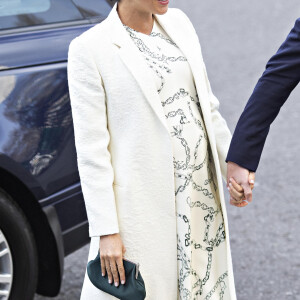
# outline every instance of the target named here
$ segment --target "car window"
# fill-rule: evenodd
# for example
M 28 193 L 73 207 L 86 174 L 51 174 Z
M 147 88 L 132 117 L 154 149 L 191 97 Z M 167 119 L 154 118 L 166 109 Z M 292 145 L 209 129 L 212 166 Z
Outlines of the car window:
M 79 20 L 83 19 L 83 16 L 72 2 L 71 0 L 0 0 L 0 29 L 16 28 L 20 27 L 53 23 L 57 22 Z
M 109 13 L 110 12 L 113 5 L 116 1 L 114 0 L 73 0 L 73 1 L 76 5 L 85 18 L 89 18 L 97 16 L 105 18 Z

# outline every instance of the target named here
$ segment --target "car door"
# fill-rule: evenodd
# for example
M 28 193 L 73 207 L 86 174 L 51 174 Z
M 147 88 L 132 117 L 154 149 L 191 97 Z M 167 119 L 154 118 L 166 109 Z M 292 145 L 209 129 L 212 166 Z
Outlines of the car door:
M 69 44 L 72 39 L 104 19 L 110 11 L 113 3 L 109 0 L 0 0 L 0 192 L 4 182 L 12 189 L 21 182 L 34 196 L 39 205 L 43 208 L 51 206 L 55 208 L 63 238 L 64 255 L 69 254 L 88 242 L 87 219 L 77 166 L 76 153 L 67 78 L 67 57 Z M 1 266 L 8 266 L 13 261 L 17 262 L 19 258 L 13 256 L 14 249 L 21 247 L 20 243 L 13 244 L 14 237 L 10 230 L 13 226 L 22 233 L 22 227 L 10 217 L 11 226 L 3 227 L 4 217 L 0 221 L 0 242 L 7 241 L 7 249 L 10 249 L 3 265 L 0 256 L 0 298 L 3 293 L 8 299 L 13 280 L 8 267 L 2 270 Z M 36 231 L 40 230 L 32 221 L 33 217 L 38 218 L 37 213 L 28 214 L 24 209 L 21 217 Z M 14 198 L 8 195 L 2 201 L 2 216 L 8 216 L 5 210 L 13 206 Z M 33 275 L 21 281 L 24 287 L 32 285 L 32 289 L 27 288 L 29 294 L 34 292 Z M 23 265 L 29 275 L 37 272 L 29 262 Z M 15 284 L 15 291 L 25 295 L 25 290 Z M 20 207 L 28 207 L 26 197 L 20 197 L 24 203 Z M 39 252 L 39 241 L 35 241 Z M 2 290 L 2 278 L 5 284 Z M 2 176 L 7 173 L 12 176 Z M 1 276 L 3 270 L 6 275 Z M 43 274 L 43 270 L 38 271 Z

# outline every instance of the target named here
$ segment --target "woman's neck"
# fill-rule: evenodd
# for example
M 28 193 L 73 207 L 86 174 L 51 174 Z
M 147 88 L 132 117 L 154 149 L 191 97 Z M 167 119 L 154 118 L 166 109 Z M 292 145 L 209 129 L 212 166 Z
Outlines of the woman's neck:
M 150 12 L 145 11 L 141 11 L 135 8 L 130 5 L 130 1 L 125 1 L 117 4 L 117 11 L 120 19 L 122 23 L 139 32 L 149 35 L 151 32 L 153 27 L 154 17 L 152 13 Z

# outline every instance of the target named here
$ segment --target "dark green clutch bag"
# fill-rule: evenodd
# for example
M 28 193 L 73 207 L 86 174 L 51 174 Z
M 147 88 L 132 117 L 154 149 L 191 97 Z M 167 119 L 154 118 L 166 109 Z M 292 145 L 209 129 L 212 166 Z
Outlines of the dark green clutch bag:
M 115 285 L 108 282 L 108 276 L 106 271 L 105 277 L 101 275 L 101 263 L 99 251 L 95 259 L 88 262 L 87 267 L 87 273 L 90 280 L 94 286 L 103 291 L 119 299 L 124 300 L 144 300 L 146 296 L 146 291 L 144 281 L 140 273 L 139 268 L 139 264 L 135 263 L 123 258 L 123 264 L 125 271 L 125 276 L 126 280 L 124 285 L 120 283 L 118 287 L 114 286 Z

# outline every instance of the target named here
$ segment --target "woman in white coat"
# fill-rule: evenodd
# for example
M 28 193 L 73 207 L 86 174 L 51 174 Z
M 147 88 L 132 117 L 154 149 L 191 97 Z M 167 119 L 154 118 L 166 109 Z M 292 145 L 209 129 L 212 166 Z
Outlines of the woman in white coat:
M 125 279 L 122 261 L 123 257 L 138 263 L 145 283 L 148 300 L 205 299 L 236 299 L 228 230 L 228 224 L 222 184 L 226 177 L 225 157 L 231 140 L 231 135 L 226 123 L 218 111 L 219 103 L 211 90 L 202 56 L 198 37 L 192 24 L 184 12 L 176 8 L 168 8 L 168 0 L 122 0 L 116 2 L 107 18 L 75 38 L 70 43 L 68 57 L 68 79 L 73 119 L 78 166 L 87 213 L 91 240 L 88 261 L 95 258 L 100 248 L 103 275 L 107 272 L 112 285 L 124 284 Z M 111 300 L 116 298 L 99 290 L 90 283 L 86 272 L 80 300 Z

